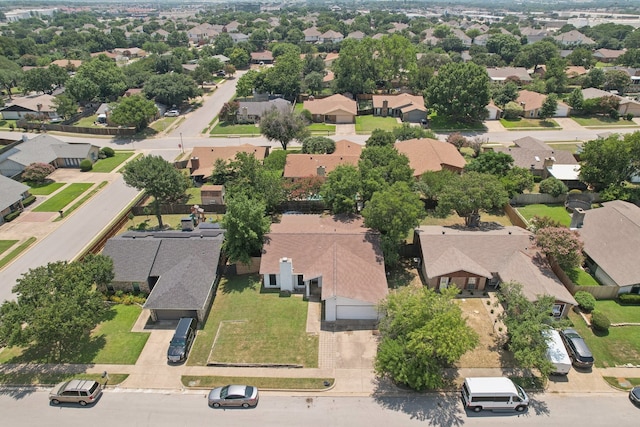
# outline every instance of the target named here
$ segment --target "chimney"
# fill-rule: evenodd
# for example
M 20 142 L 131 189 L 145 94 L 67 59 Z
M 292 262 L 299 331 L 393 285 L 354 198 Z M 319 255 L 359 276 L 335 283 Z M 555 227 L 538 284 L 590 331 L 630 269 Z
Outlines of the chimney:
M 574 230 L 578 229 L 582 227 L 585 215 L 585 211 L 581 208 L 575 208 L 572 214 L 570 226 L 570 230 Z
M 197 157 L 192 157 L 191 160 L 191 172 L 195 171 L 195 170 L 199 169 L 199 158 Z
M 317 176 L 324 177 L 325 175 L 326 170 L 324 166 L 318 166 L 317 169 Z
M 543 167 L 545 170 L 548 166 L 549 167 L 553 166 L 554 162 L 555 159 L 552 157 L 548 157 L 544 159 L 543 163 Z
M 293 284 L 294 286 L 292 259 L 284 257 L 279 260 L 280 289 L 284 291 L 289 291 L 293 292 Z
M 388 100 L 384 100 L 382 105 L 381 114 L 383 116 L 387 116 L 388 112 Z

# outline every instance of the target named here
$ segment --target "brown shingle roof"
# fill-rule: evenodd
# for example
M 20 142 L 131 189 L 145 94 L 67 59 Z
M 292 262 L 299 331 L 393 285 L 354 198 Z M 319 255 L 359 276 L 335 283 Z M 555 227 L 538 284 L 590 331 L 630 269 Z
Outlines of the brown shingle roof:
M 382 253 L 378 234 L 364 227 L 362 218 L 353 218 L 346 220 L 334 217 L 315 215 L 283 215 L 281 223 L 272 225 L 271 230 L 266 237 L 260 267 L 260 274 L 279 274 L 279 260 L 284 257 L 291 259 L 295 274 L 303 274 L 305 280 L 322 277 L 322 300 L 337 296 L 372 303 L 376 303 L 386 297 L 388 290 Z
M 493 148 L 494 151 L 505 153 L 511 155 L 514 160 L 514 166 L 540 171 L 544 169 L 545 159 L 549 158 L 553 160 L 553 164 L 565 164 L 574 165 L 579 164 L 571 152 L 562 150 L 555 150 L 545 144 L 541 141 L 530 137 L 526 137 L 513 142 L 519 145 L 510 147 L 498 146 Z M 523 146 L 528 147 L 532 148 L 523 148 Z
M 194 147 L 190 158 L 186 165 L 190 170 L 193 166 L 192 162 L 193 158 L 198 158 L 199 164 L 198 168 L 191 173 L 192 176 L 199 176 L 208 177 L 212 174 L 216 160 L 221 159 L 227 162 L 235 159 L 236 154 L 241 152 L 254 155 L 258 160 L 262 161 L 269 154 L 269 147 L 263 146 L 256 146 L 249 144 L 245 144 L 238 146 L 214 147 Z
M 536 92 L 525 90 L 521 90 L 515 102 L 519 104 L 523 107 L 524 111 L 536 110 L 541 108 L 547 96 Z
M 415 95 L 405 93 L 398 95 L 373 95 L 373 108 L 383 108 L 383 104 L 386 100 L 388 108 L 397 109 L 401 109 L 403 112 L 410 111 L 417 109 L 426 112 L 426 109 L 423 96 Z
M 395 147 L 398 151 L 408 157 L 410 166 L 414 171 L 414 176 L 418 177 L 428 171 L 438 171 L 444 168 L 455 170 L 457 171 L 463 169 L 466 163 L 464 158 L 452 144 L 428 138 L 422 138 L 396 142 Z
M 357 166 L 361 154 L 355 154 L 358 149 L 361 151 L 362 147 L 352 142 L 353 148 L 348 151 L 354 151 L 354 154 L 344 154 L 337 153 L 329 154 L 289 154 L 287 157 L 283 176 L 286 178 L 301 178 L 311 176 L 325 176 L 332 171 L 339 165 L 350 165 Z
M 640 247 L 640 208 L 628 202 L 618 200 L 603 203 L 603 207 L 586 211 L 582 227 L 578 231 L 584 243 L 584 252 L 598 264 L 606 274 L 610 276 L 619 286 L 628 286 L 640 283 L 640 265 L 637 252 Z
M 342 111 L 342 112 L 354 115 L 357 115 L 357 106 L 356 102 L 340 94 L 336 94 L 326 98 L 303 101 L 303 108 L 309 111 L 311 114 L 332 115 Z

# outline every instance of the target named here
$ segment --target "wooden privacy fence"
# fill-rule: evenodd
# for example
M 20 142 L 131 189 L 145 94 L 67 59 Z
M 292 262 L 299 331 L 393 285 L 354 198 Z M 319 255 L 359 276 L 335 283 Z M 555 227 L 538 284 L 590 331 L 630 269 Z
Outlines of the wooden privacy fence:
M 163 204 L 160 209 L 161 215 L 167 215 L 180 214 L 189 215 L 194 204 Z M 197 205 L 207 213 L 224 214 L 226 211 L 226 206 L 218 204 L 210 204 L 208 205 Z M 155 215 L 155 208 L 149 205 L 147 206 L 136 206 L 132 207 L 131 211 L 135 216 L 146 215 Z
M 513 225 L 526 229 L 529 227 L 525 219 L 521 215 L 514 207 L 509 204 L 504 206 L 504 210 L 506 214 L 510 220 Z
M 562 269 L 554 259 L 550 258 L 549 261 L 552 270 L 560 280 L 571 293 L 573 295 L 579 291 L 584 291 L 589 293 L 594 296 L 595 299 L 600 300 L 617 298 L 619 288 L 616 286 L 603 285 L 597 286 L 580 286 L 575 284 Z
M 121 136 L 133 136 L 137 132 L 135 128 L 119 128 L 97 127 L 96 128 L 90 127 L 82 127 L 69 125 L 45 123 L 33 122 L 28 122 L 23 120 L 17 121 L 17 126 L 26 130 L 36 130 L 45 131 L 50 130 L 71 133 L 76 133 L 98 135 Z

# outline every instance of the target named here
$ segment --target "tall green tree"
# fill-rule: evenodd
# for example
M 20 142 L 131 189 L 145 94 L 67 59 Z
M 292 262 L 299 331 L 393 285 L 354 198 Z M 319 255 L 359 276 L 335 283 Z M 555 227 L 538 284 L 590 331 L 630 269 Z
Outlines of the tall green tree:
M 145 192 L 150 196 L 154 198 L 153 205 L 160 229 L 163 228 L 161 209 L 162 204 L 174 202 L 183 197 L 187 188 L 189 188 L 190 184 L 189 178 L 182 174 L 170 163 L 159 156 L 148 155 L 136 160 L 132 161 L 126 164 L 123 169 L 123 176 L 125 183 L 129 186 Z
M 420 221 L 425 215 L 424 205 L 421 201 L 418 194 L 412 190 L 406 182 L 400 181 L 375 193 L 362 211 L 365 226 L 381 232 L 381 242 L 386 265 L 395 265 L 399 258 L 399 247 L 401 243 L 412 229 L 418 226 Z
M 113 123 L 118 125 L 135 127 L 137 131 L 143 130 L 158 112 L 154 102 L 139 95 L 128 96 L 120 99 L 111 112 L 110 119 Z
M 487 41 L 486 45 L 488 52 L 497 54 L 508 64 L 514 60 L 521 48 L 521 44 L 519 39 L 514 36 L 507 34 L 498 33 L 491 35 Z
M 552 58 L 559 56 L 559 49 L 553 41 L 547 40 L 542 40 L 537 42 L 526 45 L 522 47 L 520 52 L 513 62 L 516 64 L 528 68 L 535 69 L 540 65 L 545 64 Z
M 595 191 L 600 191 L 612 185 L 619 186 L 631 178 L 631 176 L 640 172 L 640 131 L 625 135 L 622 139 L 617 133 L 603 139 L 592 140 L 585 143 L 580 157 L 581 161 L 580 179 L 593 187 Z
M 103 101 L 114 100 L 120 96 L 126 91 L 127 87 L 123 71 L 118 67 L 114 61 L 104 55 L 100 55 L 89 61 L 83 63 L 79 68 L 74 78 L 69 81 L 69 84 L 73 84 L 76 79 L 86 80 L 97 86 L 98 90 L 97 97 Z M 81 99 L 76 97 L 77 101 Z
M 161 103 L 170 106 L 178 106 L 189 99 L 201 95 L 202 91 L 191 77 L 181 74 L 172 73 L 168 74 L 156 75 L 150 78 L 144 85 L 143 92 L 148 98 L 152 98 Z
M 558 105 L 558 99 L 556 94 L 550 93 L 546 98 L 542 106 L 539 111 L 538 115 L 542 120 L 546 120 L 551 117 L 555 116 Z
M 501 284 L 498 297 L 505 308 L 503 320 L 507 328 L 508 334 L 507 349 L 512 352 L 521 369 L 537 369 L 545 378 L 553 371 L 554 367 L 546 356 L 547 343 L 542 331 L 550 327 L 548 323 L 552 312 L 552 308 L 555 301 L 552 296 L 539 296 L 536 301 L 529 301 L 522 292 L 522 284 L 511 282 Z
M 489 79 L 486 69 L 469 61 L 468 63 L 451 63 L 444 66 L 439 70 L 438 75 L 432 79 L 427 90 L 427 96 L 429 104 L 439 115 L 456 122 L 472 122 L 483 120 L 486 116 L 486 107 L 490 101 Z
M 52 102 L 54 106 L 56 113 L 61 117 L 66 119 L 72 116 L 77 113 L 78 109 L 78 105 L 74 99 L 70 96 L 63 93 L 59 95 L 55 96 Z
M 260 122 L 260 131 L 270 141 L 274 140 L 279 142 L 285 151 L 288 145 L 292 140 L 296 140 L 300 141 L 309 136 L 309 131 L 305 119 L 301 114 L 290 111 L 282 112 L 274 108 L 262 115 Z
M 375 192 L 382 190 L 395 183 L 401 181 L 411 184 L 413 183 L 413 170 L 409 165 L 409 160 L 405 155 L 398 152 L 394 146 L 387 145 L 385 146 L 375 146 L 363 148 L 358 165 L 361 174 L 362 190 L 362 198 L 365 202 L 370 200 Z
M 446 216 L 455 211 L 461 217 L 465 219 L 465 226 L 469 227 L 478 226 L 480 218 L 480 212 L 503 207 L 508 201 L 508 194 L 497 176 L 475 172 L 467 172 L 461 176 L 456 176 L 443 187 L 438 199 L 438 205 L 436 211 L 440 216 Z
M 327 206 L 334 214 L 345 213 L 357 213 L 357 198 L 361 191 L 360 173 L 356 167 L 351 165 L 338 165 L 335 169 L 328 174 L 325 182 L 322 186 L 320 192 L 323 200 Z
M 463 355 L 476 347 L 479 341 L 477 333 L 467 325 L 460 307 L 454 300 L 457 288 L 449 288 L 438 293 L 425 287 L 414 287 L 408 286 L 391 294 L 380 304 L 381 320 L 379 327 L 381 338 L 375 360 L 375 370 L 378 375 L 387 376 L 397 383 L 404 384 L 415 390 L 438 389 L 445 385 L 444 369 L 450 367 Z
M 266 205 L 263 202 L 250 199 L 244 194 L 240 193 L 231 197 L 226 200 L 226 212 L 223 218 L 222 224 L 225 230 L 225 240 L 223 246 L 224 253 L 228 256 L 231 262 L 240 262 L 246 264 L 250 263 L 251 257 L 259 254 L 263 244 L 264 235 L 269 231 L 270 223 L 269 219 L 265 214 Z
M 350 39 L 346 39 L 341 43 L 340 56 L 333 64 L 333 69 L 335 76 L 336 91 L 339 93 L 349 92 L 354 94 L 372 93 L 376 87 L 376 81 L 380 80 L 374 57 L 377 50 L 377 41 L 371 38 L 366 38 L 361 41 Z
M 0 85 L 7 93 L 10 100 L 11 98 L 11 92 L 12 88 L 16 86 L 20 80 L 23 74 L 22 70 L 19 65 L 15 62 L 10 60 L 4 56 L 0 56 Z
M 89 262 L 75 262 L 69 263 L 60 261 L 31 269 L 19 279 L 12 291 L 18 295 L 15 301 L 5 301 L 0 308 L 0 345 L 36 348 L 52 362 L 64 361 L 65 356 L 77 354 L 79 343 L 86 342 L 90 332 L 100 321 L 108 309 L 101 296 L 96 290 L 94 276 L 108 274 L 108 272 L 95 273 L 101 268 L 92 269 Z
M 509 170 L 513 167 L 514 160 L 512 156 L 506 153 L 500 152 L 488 151 L 478 155 L 477 157 L 473 159 L 465 166 L 465 170 L 470 171 L 489 174 L 501 177 L 506 175 Z
M 303 64 L 298 53 L 288 52 L 278 57 L 275 65 L 267 70 L 265 80 L 270 92 L 281 94 L 286 98 L 291 99 L 299 94 L 301 88 L 302 68 Z

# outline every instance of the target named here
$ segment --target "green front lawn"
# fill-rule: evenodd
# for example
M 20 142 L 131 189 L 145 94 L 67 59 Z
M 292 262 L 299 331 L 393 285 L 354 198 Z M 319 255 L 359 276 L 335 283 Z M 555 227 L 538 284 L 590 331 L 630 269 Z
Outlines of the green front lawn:
M 235 125 L 224 122 L 220 122 L 210 131 L 210 135 L 248 135 L 255 136 L 260 135 L 260 128 L 252 124 L 239 124 Z
M 528 221 L 536 215 L 542 217 L 548 217 L 559 222 L 565 227 L 569 227 L 571 221 L 571 217 L 563 205 L 532 204 L 517 208 L 521 215 Z
M 17 120 L 4 119 L 0 119 L 0 128 L 11 129 L 11 125 L 13 125 L 14 130 L 17 126 L 16 124 Z
M 131 332 L 131 329 L 142 311 L 141 307 L 134 305 L 125 305 L 119 304 L 113 306 L 105 316 L 104 320 L 94 329 L 88 339 L 83 339 L 79 344 L 77 353 L 68 355 L 61 361 L 65 363 L 96 364 L 134 364 L 142 350 L 149 336 L 149 333 Z M 47 362 L 46 355 L 38 353 L 37 349 L 26 351 L 20 348 L 10 347 L 3 350 L 0 354 L 0 363 L 42 363 Z
M 48 195 L 54 192 L 65 185 L 67 183 L 60 182 L 46 181 L 48 182 L 39 183 L 28 181 L 23 182 L 30 187 L 29 192 L 33 195 Z
M 287 389 L 294 390 L 321 390 L 330 387 L 335 382 L 334 378 L 296 378 L 274 377 L 240 377 L 218 376 L 189 376 L 185 375 L 181 377 L 182 383 L 185 387 L 205 388 L 209 389 L 231 384 L 250 384 L 261 389 L 272 389 L 283 390 Z M 326 381 L 330 382 L 328 386 L 323 383 Z
M 576 329 L 585 340 L 594 355 L 596 367 L 613 367 L 629 363 L 636 365 L 640 364 L 640 333 L 638 326 L 616 327 L 610 327 L 607 333 L 594 332 L 589 328 L 578 314 L 570 312 L 569 317 L 572 321 Z M 606 305 L 600 304 L 604 301 L 598 301 L 596 307 L 600 309 L 607 308 Z M 640 309 L 637 305 L 635 309 Z
M 376 129 L 381 129 L 387 131 L 392 131 L 396 127 L 400 126 L 396 118 L 388 117 L 381 117 L 370 115 L 365 115 L 363 116 L 357 116 L 355 119 L 355 129 L 357 134 L 367 134 L 371 132 Z
M 150 124 L 151 125 L 148 126 L 157 132 L 162 132 L 167 129 L 177 120 L 181 118 L 182 117 L 163 117 L 159 119 Z
M 64 212 L 65 216 L 70 214 L 81 206 L 85 202 L 99 191 L 108 184 L 108 181 L 104 181 L 87 193 L 81 198 L 72 205 L 66 208 Z M 59 221 L 63 219 L 62 217 L 59 217 L 54 220 L 54 222 Z
M 35 212 L 58 212 L 68 205 L 74 200 L 91 187 L 94 185 L 91 183 L 72 183 L 58 193 L 32 210 Z
M 543 120 L 539 119 L 519 118 L 509 120 L 501 117 L 500 121 L 503 126 L 507 129 L 534 128 L 557 128 L 561 127 L 552 119 Z
M 476 130 L 486 130 L 485 126 L 481 122 L 465 123 L 452 121 L 445 117 L 440 117 L 435 114 L 429 115 L 429 128 L 434 131 L 453 131 Z
M 582 126 L 591 127 L 621 127 L 638 126 L 632 121 L 628 121 L 620 119 L 614 119 L 608 116 L 577 117 L 573 116 L 575 117 L 571 117 L 573 120 Z
M 262 291 L 259 276 L 232 276 L 222 278 L 214 303 L 204 328 L 199 331 L 188 361 L 188 365 L 203 365 L 210 361 L 236 363 L 297 364 L 309 368 L 318 366 L 318 336 L 306 334 L 307 302 L 298 295 L 287 297 L 280 297 L 278 292 Z
M 329 136 L 327 135 L 335 134 L 336 125 L 321 123 L 314 123 L 307 126 L 312 135 Z
M 6 251 L 10 248 L 16 243 L 19 241 L 17 240 L 0 240 L 0 255 Z
M 61 382 L 73 379 L 83 379 L 96 381 L 104 385 L 105 381 L 101 374 L 91 374 L 85 373 L 79 374 L 54 372 L 28 369 L 22 371 L 15 371 L 0 374 L 0 384 L 13 385 L 35 385 L 48 386 L 57 384 Z M 117 385 L 123 382 L 128 376 L 128 374 L 109 373 L 108 385 Z
M 121 164 L 131 157 L 135 152 L 120 151 L 116 151 L 114 156 L 102 159 L 100 159 L 93 164 L 92 172 L 106 173 L 111 172 Z

